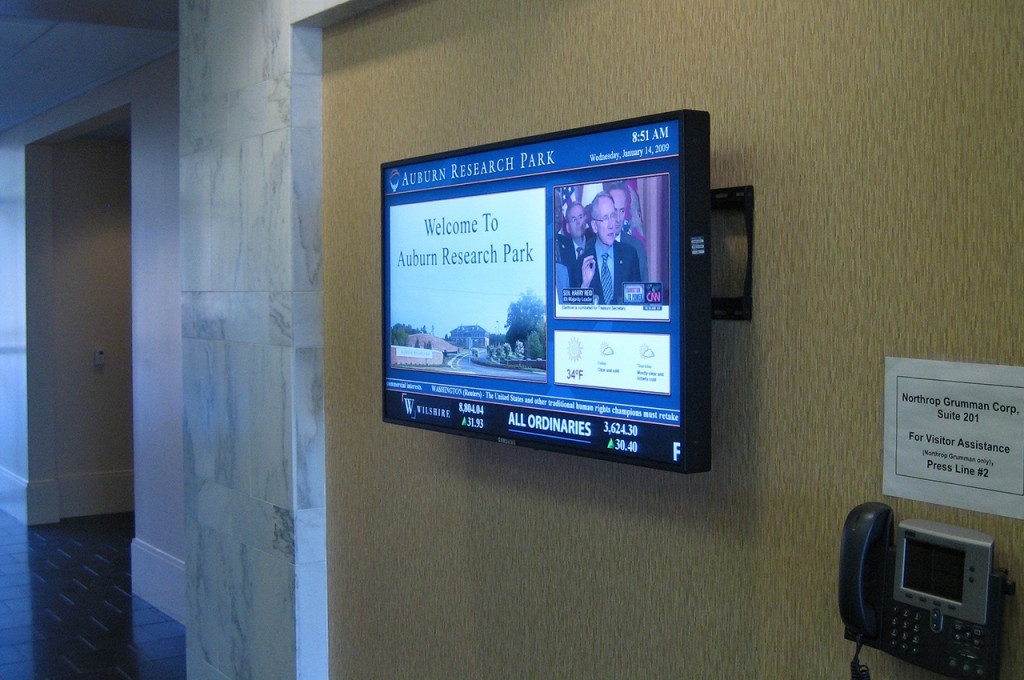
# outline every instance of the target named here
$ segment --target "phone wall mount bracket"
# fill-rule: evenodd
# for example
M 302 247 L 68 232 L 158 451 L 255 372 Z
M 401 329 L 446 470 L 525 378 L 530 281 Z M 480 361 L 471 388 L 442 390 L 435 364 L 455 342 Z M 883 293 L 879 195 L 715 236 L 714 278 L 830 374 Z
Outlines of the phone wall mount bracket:
M 752 317 L 752 289 L 754 214 L 754 187 L 747 186 L 712 189 L 709 233 L 712 275 L 712 318 L 718 320 L 750 321 Z

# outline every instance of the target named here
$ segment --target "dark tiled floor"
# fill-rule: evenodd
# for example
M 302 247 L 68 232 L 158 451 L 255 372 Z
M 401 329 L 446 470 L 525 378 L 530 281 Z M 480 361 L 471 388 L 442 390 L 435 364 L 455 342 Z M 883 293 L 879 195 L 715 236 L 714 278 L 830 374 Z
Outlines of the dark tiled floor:
M 185 678 L 185 634 L 184 627 L 130 592 L 130 542 L 133 535 L 133 514 L 67 519 L 59 524 L 27 527 L 0 511 L 0 680 L 19 680 L 53 678 L 77 678 L 130 680 L 165 680 Z

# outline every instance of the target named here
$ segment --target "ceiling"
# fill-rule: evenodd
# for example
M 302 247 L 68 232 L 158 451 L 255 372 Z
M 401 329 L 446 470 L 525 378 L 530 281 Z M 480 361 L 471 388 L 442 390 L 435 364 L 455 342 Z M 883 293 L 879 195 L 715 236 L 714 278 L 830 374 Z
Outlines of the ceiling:
M 0 0 L 0 133 L 16 125 L 102 84 L 176 50 L 178 46 L 178 0 Z

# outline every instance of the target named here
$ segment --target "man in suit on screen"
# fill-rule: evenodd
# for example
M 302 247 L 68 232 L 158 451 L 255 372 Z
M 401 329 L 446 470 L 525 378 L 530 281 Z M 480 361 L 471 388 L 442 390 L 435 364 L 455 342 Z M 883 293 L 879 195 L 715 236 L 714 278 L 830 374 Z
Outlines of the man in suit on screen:
M 596 235 L 594 241 L 582 252 L 574 272 L 580 287 L 593 289 L 595 301 L 599 304 L 621 304 L 623 296 L 623 283 L 642 281 L 638 256 L 636 250 L 630 246 L 616 241 L 616 233 L 619 228 L 614 200 L 608 193 L 602 192 L 596 195 L 591 204 L 591 225 Z
M 567 207 L 565 215 L 566 234 L 556 233 L 556 244 L 558 255 L 558 261 L 565 265 L 571 271 L 587 244 L 586 227 L 586 216 L 584 207 L 580 203 L 572 202 Z

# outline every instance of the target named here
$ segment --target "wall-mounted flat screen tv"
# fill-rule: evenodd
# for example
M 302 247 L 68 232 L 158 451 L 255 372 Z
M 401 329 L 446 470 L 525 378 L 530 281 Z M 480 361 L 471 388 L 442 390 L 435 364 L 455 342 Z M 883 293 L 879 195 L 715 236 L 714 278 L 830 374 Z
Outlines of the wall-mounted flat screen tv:
M 382 164 L 381 168 L 383 315 L 383 415 L 386 422 L 529 447 L 685 472 L 710 470 L 711 301 L 708 238 L 710 202 L 709 115 L 698 111 L 679 111 Z

